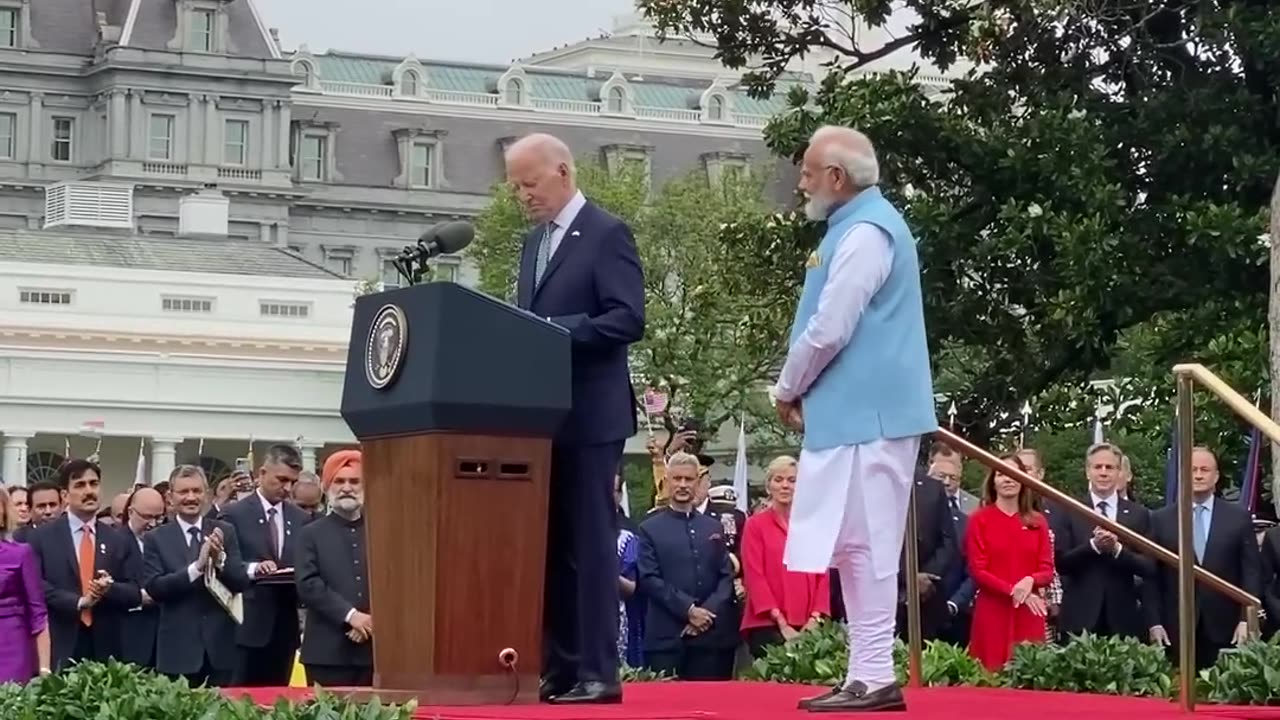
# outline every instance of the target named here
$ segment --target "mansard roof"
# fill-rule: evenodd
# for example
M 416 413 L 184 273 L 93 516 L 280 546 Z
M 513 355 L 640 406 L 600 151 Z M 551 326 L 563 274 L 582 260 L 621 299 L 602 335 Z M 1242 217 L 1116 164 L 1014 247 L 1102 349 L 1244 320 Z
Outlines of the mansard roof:
M 120 31 L 120 45 L 143 49 L 166 50 L 177 33 L 178 0 L 36 0 L 30 3 L 31 35 L 40 50 L 92 56 L 99 36 L 98 13 L 102 13 L 105 24 Z M 253 0 L 219 0 L 225 7 L 229 40 L 237 56 L 259 58 L 276 57 L 274 45 Z
M 390 85 L 393 72 L 406 58 L 331 51 L 310 57 L 321 82 L 374 86 Z M 539 99 L 586 102 L 599 101 L 599 90 L 609 79 L 613 71 L 602 67 L 591 77 L 584 72 L 523 65 L 531 96 Z M 669 78 L 646 73 L 641 80 L 628 80 L 633 102 L 637 106 L 685 111 L 694 106 L 712 83 L 711 79 Z M 509 70 L 510 66 L 470 64 L 444 61 L 419 60 L 427 76 L 425 81 L 428 88 L 440 91 L 485 94 L 494 92 L 498 79 Z M 785 109 L 786 83 L 782 83 L 771 98 L 762 100 L 750 97 L 734 80 L 726 85 L 737 111 L 749 115 L 771 116 Z

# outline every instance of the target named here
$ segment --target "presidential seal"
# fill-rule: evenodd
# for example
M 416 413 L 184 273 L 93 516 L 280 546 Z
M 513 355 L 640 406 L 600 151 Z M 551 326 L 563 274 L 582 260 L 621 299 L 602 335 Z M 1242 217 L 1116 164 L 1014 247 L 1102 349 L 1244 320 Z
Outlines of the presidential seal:
M 407 347 L 408 329 L 406 318 L 402 310 L 394 304 L 389 304 L 382 307 L 376 314 L 370 327 L 367 342 L 365 367 L 367 380 L 372 387 L 380 390 L 385 388 L 393 382 L 401 368 Z

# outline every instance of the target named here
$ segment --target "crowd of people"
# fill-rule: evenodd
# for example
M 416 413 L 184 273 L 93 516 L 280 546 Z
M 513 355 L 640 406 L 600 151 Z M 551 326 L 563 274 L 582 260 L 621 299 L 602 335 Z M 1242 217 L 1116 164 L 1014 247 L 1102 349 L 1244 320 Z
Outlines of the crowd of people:
M 327 457 L 320 478 L 303 471 L 299 452 L 289 445 L 273 445 L 252 475 L 244 471 L 222 480 L 212 493 L 204 471 L 197 465 L 178 465 L 161 486 L 138 486 L 103 508 L 101 468 L 90 459 L 71 459 L 59 468 L 56 481 L 0 490 L 0 681 L 24 682 L 36 676 L 56 672 L 77 661 L 117 659 L 191 682 L 216 686 L 287 686 L 299 654 L 310 683 L 331 686 L 371 685 L 373 621 L 370 614 L 363 509 L 362 461 L 358 450 L 341 450 Z
M 1126 546 L 1114 533 L 1043 501 L 1013 478 L 988 471 L 975 496 L 961 489 L 963 458 L 942 443 L 932 445 L 915 479 L 922 631 L 925 639 L 941 639 L 963 646 L 990 671 L 1002 668 L 1018 643 L 1064 642 L 1080 633 L 1130 637 L 1166 646 L 1176 659 L 1177 587 L 1175 571 Z M 711 486 L 708 455 L 686 451 L 687 435 L 677 434 L 666 452 L 651 444 L 659 490 L 657 506 L 643 519 L 620 516 L 621 606 L 620 658 L 627 663 L 689 680 L 728 680 L 747 663 L 823 620 L 846 621 L 836 569 L 825 574 L 792 572 L 783 561 L 798 465 L 792 456 L 777 456 L 767 467 L 764 497 L 749 516 L 735 509 L 731 488 Z M 1198 563 L 1228 582 L 1264 599 L 1273 616 L 1280 611 L 1280 529 L 1256 534 L 1250 513 L 1241 504 L 1220 499 L 1217 457 L 1205 446 L 1193 452 L 1195 550 Z M 1078 500 L 1098 513 L 1176 552 L 1176 507 L 1149 508 L 1131 498 L 1129 463 L 1120 448 L 1103 442 L 1089 448 L 1081 466 L 1090 490 Z M 1197 589 L 1197 669 L 1213 664 L 1219 653 L 1246 638 L 1245 609 L 1214 590 Z M 1043 460 L 1035 449 L 1026 448 L 1002 458 L 1030 475 L 1044 480 Z M 900 578 L 897 632 L 905 636 L 907 592 Z M 904 554 L 899 577 L 906 578 Z

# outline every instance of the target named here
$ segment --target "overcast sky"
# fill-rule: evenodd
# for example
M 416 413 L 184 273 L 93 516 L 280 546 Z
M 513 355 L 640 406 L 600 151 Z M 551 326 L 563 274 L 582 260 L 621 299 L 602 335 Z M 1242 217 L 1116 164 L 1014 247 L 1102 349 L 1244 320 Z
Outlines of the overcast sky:
M 304 43 L 314 52 L 333 49 L 401 56 L 411 53 L 421 59 L 448 60 L 504 64 L 513 59 L 611 30 L 614 17 L 633 11 L 632 0 L 355 0 L 256 0 L 267 25 L 279 29 L 284 49 L 291 50 Z

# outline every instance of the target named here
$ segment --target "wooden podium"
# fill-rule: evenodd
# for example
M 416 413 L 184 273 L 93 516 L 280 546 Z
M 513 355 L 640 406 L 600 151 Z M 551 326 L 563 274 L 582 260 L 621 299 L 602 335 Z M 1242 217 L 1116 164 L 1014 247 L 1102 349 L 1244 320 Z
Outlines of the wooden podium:
M 540 668 L 550 440 L 571 405 L 570 341 L 566 330 L 463 286 L 441 281 L 357 298 L 340 412 L 363 448 L 374 664 L 374 694 L 387 702 L 402 702 L 411 697 L 426 705 L 537 703 Z

